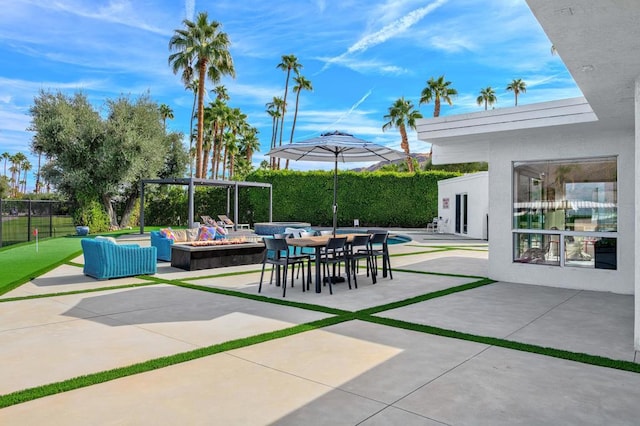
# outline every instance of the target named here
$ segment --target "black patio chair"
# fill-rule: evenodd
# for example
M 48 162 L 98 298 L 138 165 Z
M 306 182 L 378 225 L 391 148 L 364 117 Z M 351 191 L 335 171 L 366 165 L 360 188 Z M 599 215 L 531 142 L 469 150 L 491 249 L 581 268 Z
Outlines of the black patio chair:
M 350 271 L 348 265 L 348 259 L 346 255 L 346 247 L 345 249 L 347 238 L 345 237 L 331 237 L 321 251 L 319 262 L 322 267 L 323 275 L 323 282 L 328 283 L 330 294 L 332 294 L 332 284 L 336 277 L 336 268 L 340 263 L 345 263 L 345 269 L 347 273 L 347 278 L 349 289 L 351 289 L 351 282 Z M 332 265 L 332 273 L 329 277 L 329 265 Z
M 382 258 L 383 266 L 383 277 L 386 277 L 387 271 L 391 280 L 393 278 L 391 268 L 389 251 L 388 250 L 388 232 L 373 231 L 369 240 L 369 251 L 373 264 L 373 273 L 377 275 L 378 267 L 378 257 Z
M 258 292 L 261 292 L 265 268 L 268 263 L 277 268 L 283 267 L 281 285 L 283 289 L 283 297 L 286 297 L 286 286 L 288 270 L 290 264 L 292 268 L 291 281 L 291 286 L 294 287 L 295 271 L 295 266 L 300 265 L 303 271 L 302 283 L 303 293 L 305 290 L 305 286 L 310 280 L 310 270 L 308 267 L 307 279 L 305 282 L 304 263 L 310 263 L 310 257 L 306 255 L 295 255 L 290 252 L 286 239 L 280 238 L 265 238 L 264 241 L 266 249 L 264 256 Z
M 370 240 L 370 235 L 358 235 L 353 238 L 352 242 L 348 245 L 348 249 L 346 255 L 348 262 L 347 268 L 351 268 L 353 277 L 354 285 L 356 289 L 358 288 L 357 283 L 357 272 L 359 260 L 365 259 L 367 263 L 367 276 L 369 276 L 369 271 L 373 269 L 373 260 L 369 242 Z M 372 281 L 374 285 L 376 282 L 376 275 L 372 273 Z

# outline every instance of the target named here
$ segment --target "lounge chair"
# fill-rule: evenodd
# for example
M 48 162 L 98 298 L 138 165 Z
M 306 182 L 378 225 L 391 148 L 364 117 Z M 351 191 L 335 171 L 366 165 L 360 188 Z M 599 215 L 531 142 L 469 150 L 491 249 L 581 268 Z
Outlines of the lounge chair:
M 249 224 L 235 224 L 228 216 L 224 215 L 217 215 L 220 220 L 220 224 L 226 228 L 239 229 L 248 229 L 250 228 Z

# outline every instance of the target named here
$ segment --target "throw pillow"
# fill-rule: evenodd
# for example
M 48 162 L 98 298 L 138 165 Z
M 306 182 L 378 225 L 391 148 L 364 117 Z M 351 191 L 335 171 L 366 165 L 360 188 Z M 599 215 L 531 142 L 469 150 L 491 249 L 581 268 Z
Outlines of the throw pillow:
M 216 236 L 216 229 L 213 227 L 211 227 L 204 226 L 199 228 L 198 241 L 210 241 L 215 240 Z
M 160 230 L 161 235 L 164 237 L 175 241 L 175 237 L 171 228 L 166 228 Z
M 108 242 L 114 244 L 116 244 L 116 239 L 112 237 L 104 236 L 96 236 L 94 240 Z
M 174 240 L 176 242 L 186 242 L 187 240 L 187 235 L 186 230 L 180 229 L 182 230 L 173 230 Z
M 216 230 L 218 234 L 222 236 L 226 236 L 227 235 L 227 231 L 223 226 L 217 225 L 216 226 Z
M 199 232 L 199 228 L 188 228 L 190 229 L 186 229 L 187 239 L 188 242 L 196 241 L 198 237 Z

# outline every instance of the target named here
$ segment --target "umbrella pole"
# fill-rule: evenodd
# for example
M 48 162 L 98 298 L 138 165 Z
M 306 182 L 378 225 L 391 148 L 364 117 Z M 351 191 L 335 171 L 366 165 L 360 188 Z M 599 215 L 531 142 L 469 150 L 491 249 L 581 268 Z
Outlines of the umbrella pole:
M 337 152 L 335 156 L 334 179 L 334 183 L 333 206 L 333 237 L 336 238 L 337 218 L 337 197 L 338 175 L 338 155 Z

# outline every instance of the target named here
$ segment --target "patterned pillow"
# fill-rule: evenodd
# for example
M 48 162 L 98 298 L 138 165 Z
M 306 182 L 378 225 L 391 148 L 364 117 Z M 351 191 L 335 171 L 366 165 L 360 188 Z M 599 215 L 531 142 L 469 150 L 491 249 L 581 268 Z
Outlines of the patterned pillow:
M 175 241 L 175 236 L 171 228 L 160 229 L 160 234 L 164 237 Z
M 219 238 L 217 239 L 226 238 L 227 232 L 227 230 L 223 227 L 217 224 L 215 228 Z
M 204 226 L 199 228 L 198 241 L 210 241 L 215 239 L 216 237 L 216 228 L 214 227 L 210 227 Z

